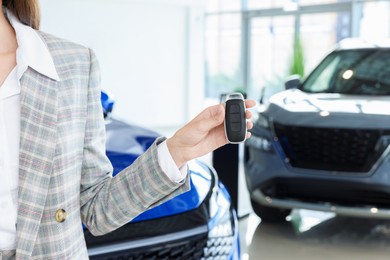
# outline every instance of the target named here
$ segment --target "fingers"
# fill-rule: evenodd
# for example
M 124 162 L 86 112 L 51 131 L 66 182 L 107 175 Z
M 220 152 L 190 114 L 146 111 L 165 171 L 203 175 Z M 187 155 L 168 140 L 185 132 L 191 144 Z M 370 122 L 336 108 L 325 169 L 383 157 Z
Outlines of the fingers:
M 247 121 L 246 125 L 247 123 L 247 129 L 249 130 L 253 128 L 253 122 L 251 121 Z
M 252 117 L 252 112 L 248 110 L 246 110 L 246 119 L 251 119 Z
M 245 116 L 248 121 L 247 122 L 247 129 L 249 130 L 253 128 L 253 122 L 251 121 L 252 117 L 252 112 L 250 110 L 246 110 L 246 112 Z M 254 108 L 252 107 L 256 106 L 256 102 L 253 100 L 245 100 L 246 108 Z M 250 134 L 248 131 L 249 135 L 249 137 L 247 133 L 247 138 L 251 137 L 250 136 Z
M 251 120 L 252 116 L 252 112 L 250 110 L 246 110 L 246 119 L 248 119 L 247 124 L 246 122 L 247 128 L 247 130 L 249 130 L 253 128 L 253 122 Z M 246 108 L 252 108 L 256 106 L 256 102 L 253 100 L 245 100 Z M 251 133 L 248 131 L 246 134 L 246 139 L 249 139 L 251 137 Z
M 256 106 L 256 101 L 254 100 L 245 100 L 245 104 L 246 108 L 252 108 Z

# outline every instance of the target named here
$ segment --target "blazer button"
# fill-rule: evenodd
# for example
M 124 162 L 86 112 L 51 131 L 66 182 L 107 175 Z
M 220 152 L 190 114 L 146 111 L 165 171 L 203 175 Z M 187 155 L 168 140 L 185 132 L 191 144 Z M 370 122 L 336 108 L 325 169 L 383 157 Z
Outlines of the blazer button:
M 58 209 L 55 214 L 55 218 L 57 222 L 61 223 L 64 222 L 67 216 L 67 214 L 65 210 L 63 209 Z

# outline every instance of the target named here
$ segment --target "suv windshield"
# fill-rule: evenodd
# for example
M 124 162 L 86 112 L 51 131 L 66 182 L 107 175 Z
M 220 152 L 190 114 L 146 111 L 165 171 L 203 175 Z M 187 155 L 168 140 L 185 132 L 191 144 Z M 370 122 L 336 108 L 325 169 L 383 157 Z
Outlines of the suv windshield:
M 334 93 L 360 95 L 390 95 L 390 49 L 385 49 L 361 49 L 336 51 L 327 56 L 324 60 L 313 72 L 304 83 L 301 88 L 302 91 L 313 93 Z

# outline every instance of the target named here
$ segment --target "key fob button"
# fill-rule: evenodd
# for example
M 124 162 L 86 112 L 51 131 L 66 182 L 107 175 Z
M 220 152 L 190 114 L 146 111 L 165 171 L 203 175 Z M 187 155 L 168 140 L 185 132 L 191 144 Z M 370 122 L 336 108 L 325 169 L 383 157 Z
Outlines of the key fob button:
M 239 105 L 233 104 L 230 106 L 230 111 L 231 115 L 233 113 L 240 113 L 240 109 Z
M 230 114 L 231 118 L 231 122 L 234 123 L 241 123 L 241 115 L 238 113 L 233 113 L 235 114 Z
M 231 126 L 231 130 L 235 132 L 237 132 L 241 131 L 241 123 L 232 123 Z

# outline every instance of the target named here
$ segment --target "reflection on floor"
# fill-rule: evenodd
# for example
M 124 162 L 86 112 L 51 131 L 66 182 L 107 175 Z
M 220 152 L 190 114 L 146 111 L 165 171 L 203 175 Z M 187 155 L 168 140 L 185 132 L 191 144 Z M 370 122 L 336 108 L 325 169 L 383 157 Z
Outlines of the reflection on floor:
M 281 259 L 320 260 L 390 260 L 390 220 L 356 218 L 337 216 L 331 213 L 327 213 L 304 210 L 294 210 L 285 223 L 276 224 L 264 223 L 253 213 L 240 219 L 239 223 L 242 259 L 266 259 L 277 260 Z

